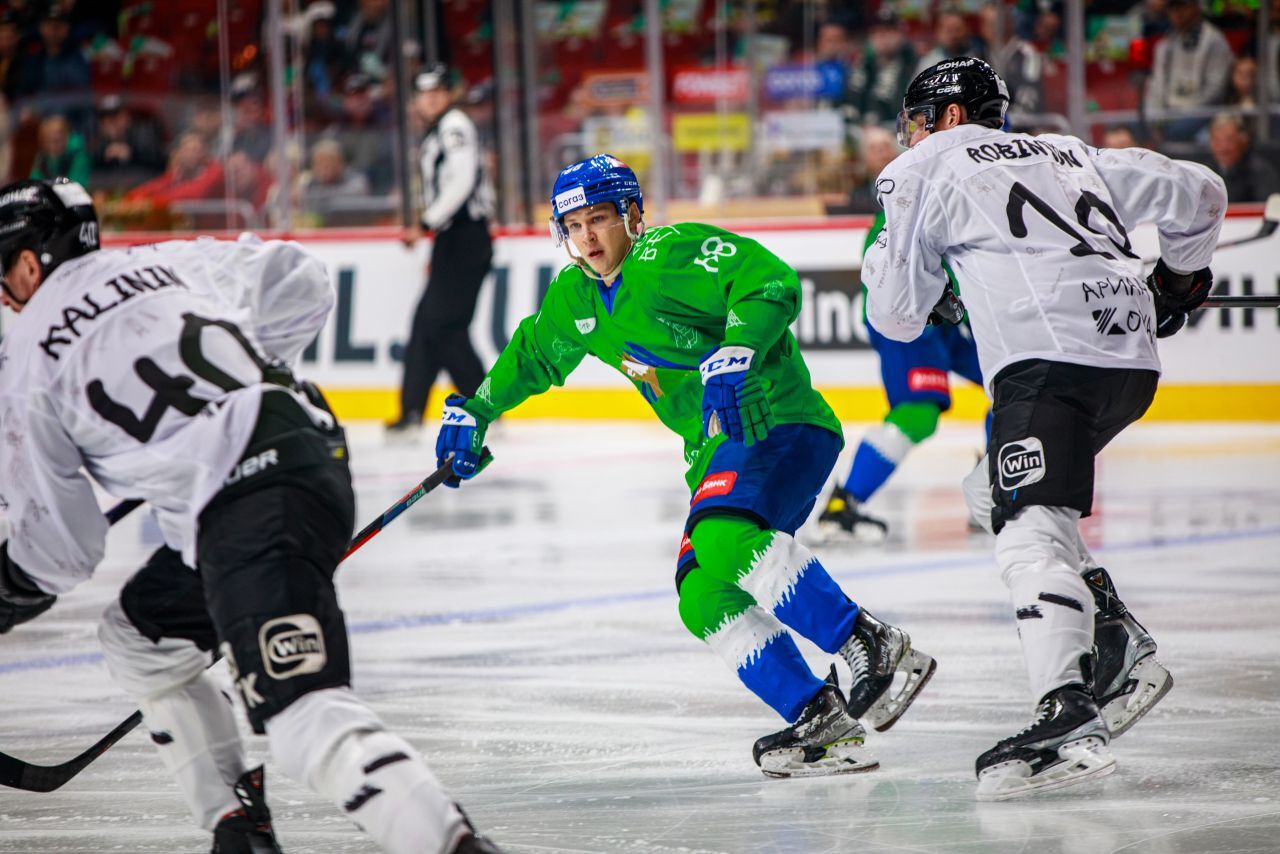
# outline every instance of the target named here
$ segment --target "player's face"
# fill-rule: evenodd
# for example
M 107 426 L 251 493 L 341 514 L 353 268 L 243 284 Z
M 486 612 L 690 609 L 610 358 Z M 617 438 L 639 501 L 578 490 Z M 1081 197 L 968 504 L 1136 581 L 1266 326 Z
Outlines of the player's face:
M 3 285 L 0 289 L 0 302 L 18 314 L 38 288 L 40 280 L 40 267 L 34 253 L 29 250 L 24 250 L 18 254 L 11 266 L 4 272 Z
M 603 203 L 572 211 L 564 216 L 564 226 L 576 250 L 596 274 L 605 275 L 614 271 L 621 263 L 631 246 L 631 239 L 627 233 L 623 218 L 619 216 L 613 204 Z
M 925 112 L 918 112 L 910 114 L 904 112 L 899 115 L 897 135 L 900 145 L 907 148 L 911 148 L 929 136 L 930 132 L 927 128 L 930 122 L 930 115 Z

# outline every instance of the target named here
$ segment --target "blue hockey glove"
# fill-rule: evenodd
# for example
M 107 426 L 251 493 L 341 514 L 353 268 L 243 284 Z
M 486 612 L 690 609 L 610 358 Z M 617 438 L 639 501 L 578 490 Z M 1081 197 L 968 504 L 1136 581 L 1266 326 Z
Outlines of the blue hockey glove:
M 748 446 L 765 439 L 776 423 L 760 377 L 751 369 L 756 355 L 752 349 L 739 346 L 723 346 L 700 362 L 700 371 L 704 387 L 702 402 L 703 430 L 705 435 L 712 437 L 723 431 L 729 441 L 741 442 Z
M 8 542 L 0 543 L 0 634 L 6 633 L 16 625 L 33 619 L 48 610 L 56 602 L 57 596 L 41 591 L 25 572 L 8 555 Z
M 453 475 L 444 484 L 454 489 L 460 486 L 462 480 L 473 477 L 485 468 L 493 459 L 484 446 L 484 438 L 489 422 L 464 408 L 469 399 L 459 395 L 450 395 L 445 402 L 442 418 L 442 425 L 436 443 L 437 466 L 443 465 L 451 453 Z

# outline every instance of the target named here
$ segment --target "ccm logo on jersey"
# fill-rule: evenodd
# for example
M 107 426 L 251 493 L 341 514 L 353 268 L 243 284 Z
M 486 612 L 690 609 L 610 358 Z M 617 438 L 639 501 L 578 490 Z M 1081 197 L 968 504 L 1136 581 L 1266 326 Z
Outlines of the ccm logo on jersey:
M 575 208 L 585 205 L 585 190 L 581 187 L 577 187 L 558 194 L 555 198 L 555 207 L 557 213 L 562 213 Z
M 702 481 L 691 499 L 691 505 L 711 497 L 725 495 L 732 491 L 738 474 L 732 471 L 708 474 Z
M 274 679 L 281 680 L 300 675 L 320 672 L 327 662 L 323 634 L 318 620 L 310 614 L 297 614 L 268 621 L 259 630 L 260 649 L 267 674 Z
M 907 382 L 909 390 L 915 392 L 925 391 L 930 392 L 947 393 L 949 389 L 947 376 L 946 372 L 935 368 L 915 368 L 908 371 Z
M 231 486 L 243 479 L 251 477 L 264 471 L 268 468 L 279 464 L 278 453 L 276 449 L 272 448 L 242 460 L 231 473 L 224 483 L 225 486 Z
M 999 451 L 997 458 L 1001 490 L 1009 491 L 1038 482 L 1043 479 L 1046 469 L 1043 447 L 1041 441 L 1034 437 L 1030 437 L 1005 444 Z

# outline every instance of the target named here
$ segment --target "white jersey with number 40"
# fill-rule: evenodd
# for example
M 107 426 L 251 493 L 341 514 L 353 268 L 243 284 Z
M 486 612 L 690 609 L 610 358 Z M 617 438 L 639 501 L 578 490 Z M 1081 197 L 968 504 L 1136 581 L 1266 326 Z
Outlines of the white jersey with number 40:
M 1191 272 L 1209 265 L 1228 202 L 1222 180 L 1206 168 L 1143 149 L 1096 149 L 1071 136 L 1014 134 L 968 124 L 930 135 L 884 169 L 876 185 L 887 225 L 865 255 L 861 277 L 868 290 L 868 321 L 885 337 L 908 342 L 919 335 L 944 286 L 943 257 L 952 267 L 969 315 L 988 392 L 997 373 L 1008 364 L 1030 358 L 1103 367 L 1159 370 L 1153 302 L 1128 235 L 1139 224 L 1152 221 L 1158 227 L 1162 257 L 1172 269 Z
M 89 576 L 102 557 L 107 526 L 85 472 L 116 497 L 144 499 L 155 511 L 167 543 L 194 566 L 195 520 L 241 457 L 257 420 L 265 358 L 294 360 L 317 333 L 334 303 L 326 268 L 296 244 L 245 236 L 235 242 L 205 239 L 93 252 L 58 266 L 9 327 L 0 349 L 0 507 L 10 520 L 10 556 L 48 592 L 61 593 Z

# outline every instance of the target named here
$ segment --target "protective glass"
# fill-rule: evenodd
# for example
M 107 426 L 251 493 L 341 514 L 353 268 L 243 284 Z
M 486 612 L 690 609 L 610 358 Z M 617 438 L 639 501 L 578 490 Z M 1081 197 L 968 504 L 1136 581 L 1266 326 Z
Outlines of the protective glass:
M 899 145 L 903 148 L 911 148 L 911 138 L 919 131 L 923 130 L 931 132 L 934 126 L 935 114 L 933 106 L 924 106 L 909 111 L 903 110 L 899 115 L 897 121 L 897 137 Z

